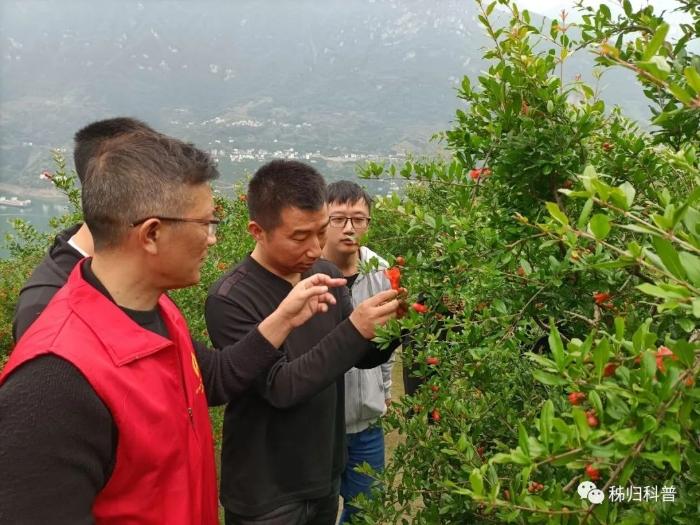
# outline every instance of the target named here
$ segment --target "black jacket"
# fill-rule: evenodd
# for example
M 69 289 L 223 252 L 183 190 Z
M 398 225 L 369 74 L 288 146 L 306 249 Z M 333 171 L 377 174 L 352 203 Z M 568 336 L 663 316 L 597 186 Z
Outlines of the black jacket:
M 392 351 L 381 351 L 373 344 L 363 338 L 348 318 L 353 309 L 347 287 L 331 289 L 338 302 L 325 313 L 319 314 L 291 332 L 281 348 L 285 355 L 237 403 L 227 405 L 224 422 L 221 476 L 221 502 L 232 513 L 247 516 L 261 515 L 288 503 L 327 496 L 343 470 L 346 460 L 344 406 L 344 373 L 352 367 L 373 368 L 389 359 Z M 211 286 L 205 309 L 208 330 L 215 346 L 232 344 L 241 339 L 276 308 L 293 287 L 289 282 L 273 274 L 249 257 Z M 319 272 L 341 278 L 340 271 L 329 262 L 320 260 L 302 278 Z
M 12 334 L 16 343 L 19 339 L 45 308 L 53 297 L 65 283 L 71 270 L 84 257 L 68 243 L 69 239 L 79 230 L 82 224 L 77 224 L 63 231 L 56 236 L 53 244 L 21 290 L 15 310 L 12 326 Z

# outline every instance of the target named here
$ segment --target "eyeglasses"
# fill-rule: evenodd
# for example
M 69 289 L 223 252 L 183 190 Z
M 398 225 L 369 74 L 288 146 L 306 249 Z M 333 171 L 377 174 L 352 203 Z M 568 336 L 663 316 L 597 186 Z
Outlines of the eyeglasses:
M 372 219 L 368 217 L 356 217 L 334 216 L 330 216 L 330 226 L 336 228 L 344 228 L 348 221 L 350 221 L 353 228 L 358 229 L 362 229 L 367 227 Z
M 137 226 L 145 222 L 150 219 L 157 219 L 163 221 L 179 222 L 204 224 L 208 226 L 208 235 L 213 238 L 216 234 L 218 225 L 221 221 L 217 219 L 207 219 L 185 218 L 180 218 L 157 216 L 150 216 L 131 223 L 131 227 Z

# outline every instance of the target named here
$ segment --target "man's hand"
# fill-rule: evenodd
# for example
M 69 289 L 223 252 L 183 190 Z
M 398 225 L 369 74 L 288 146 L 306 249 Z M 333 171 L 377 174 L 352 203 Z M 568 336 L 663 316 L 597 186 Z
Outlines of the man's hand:
M 278 348 L 293 329 L 303 324 L 315 314 L 328 311 L 328 305 L 336 303 L 334 295 L 328 292 L 329 288 L 343 286 L 348 282 L 343 278 L 332 278 L 328 275 L 319 273 L 305 279 L 296 284 L 292 290 L 280 304 L 277 309 L 258 325 L 258 330 L 272 345 Z
M 343 286 L 348 282 L 343 278 L 332 278 L 325 274 L 319 273 L 305 279 L 296 284 L 292 290 L 277 308 L 275 313 L 283 323 L 288 324 L 291 328 L 295 328 L 303 324 L 315 314 L 328 311 L 328 305 L 337 303 L 334 295 L 328 291 L 329 288 Z
M 375 330 L 377 325 L 383 325 L 391 319 L 396 317 L 399 301 L 396 299 L 398 294 L 397 290 L 387 290 L 378 293 L 359 304 L 354 310 L 349 318 L 355 327 L 365 339 L 370 340 L 375 337 Z

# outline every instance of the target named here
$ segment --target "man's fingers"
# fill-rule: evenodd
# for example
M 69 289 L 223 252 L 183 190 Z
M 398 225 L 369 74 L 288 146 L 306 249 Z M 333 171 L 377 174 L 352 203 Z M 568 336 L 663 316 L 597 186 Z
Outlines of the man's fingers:
M 373 313 L 373 317 L 383 317 L 393 315 L 395 315 L 397 310 L 399 307 L 399 301 L 395 299 L 383 304 L 379 305 L 375 307 Z
M 397 296 L 398 292 L 392 289 L 390 290 L 386 290 L 378 293 L 366 300 L 369 305 L 375 306 L 383 304 L 393 300 Z
M 329 288 L 342 286 L 346 284 L 347 280 L 343 278 L 332 278 L 325 274 L 319 273 L 311 276 L 307 278 L 303 281 L 304 287 L 310 287 L 320 285 L 324 285 L 329 287 Z

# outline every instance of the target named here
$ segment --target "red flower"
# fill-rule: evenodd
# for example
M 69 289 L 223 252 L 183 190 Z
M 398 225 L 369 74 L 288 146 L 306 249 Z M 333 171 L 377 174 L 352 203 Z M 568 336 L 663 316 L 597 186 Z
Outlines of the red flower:
M 430 356 L 426 358 L 426 364 L 432 366 L 438 365 L 440 362 L 439 358 L 432 356 Z
M 433 409 L 433 411 L 431 413 L 431 418 L 433 422 L 438 423 L 441 419 L 441 415 L 438 409 Z
M 400 288 L 401 270 L 397 267 L 393 267 L 385 270 L 385 274 L 389 280 L 391 284 L 391 288 L 398 291 Z
M 664 364 L 664 358 L 671 357 L 673 361 L 678 359 L 668 347 L 664 346 L 660 346 L 656 353 L 656 359 L 657 369 L 663 373 L 666 371 Z
M 613 362 L 606 364 L 603 371 L 603 375 L 604 377 L 608 377 L 614 375 L 615 372 L 618 365 L 617 363 L 611 363 Z
M 420 314 L 425 314 L 428 310 L 428 308 L 424 305 L 420 303 L 417 302 L 412 305 L 413 310 Z
M 598 305 L 601 305 L 607 301 L 611 297 L 609 293 L 605 292 L 595 292 L 593 295 L 594 302 Z
M 570 404 L 573 405 L 579 405 L 585 400 L 586 396 L 584 393 L 580 392 L 572 392 L 568 394 L 568 399 Z
M 476 168 L 472 169 L 469 173 L 470 178 L 474 181 L 477 181 L 479 178 L 484 177 L 491 175 L 491 169 L 487 167 L 482 167 L 484 168 Z
M 600 474 L 599 470 L 594 467 L 590 464 L 588 464 L 585 468 L 585 472 L 588 477 L 592 480 L 599 480 L 600 478 Z

